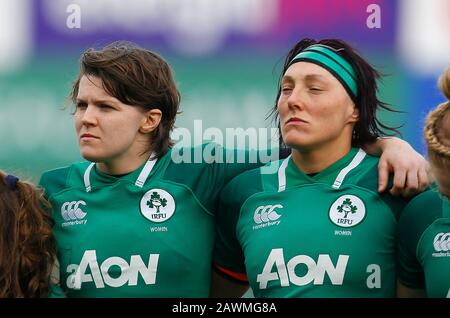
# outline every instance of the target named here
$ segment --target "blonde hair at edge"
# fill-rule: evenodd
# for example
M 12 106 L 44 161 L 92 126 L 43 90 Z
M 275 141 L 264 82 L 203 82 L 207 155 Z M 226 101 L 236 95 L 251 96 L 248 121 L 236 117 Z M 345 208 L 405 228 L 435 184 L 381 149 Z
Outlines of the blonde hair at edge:
M 441 75 L 439 82 L 439 87 L 448 100 L 440 105 L 428 114 L 424 131 L 425 139 L 427 146 L 428 154 L 431 165 L 439 169 L 444 169 L 450 172 L 450 67 Z

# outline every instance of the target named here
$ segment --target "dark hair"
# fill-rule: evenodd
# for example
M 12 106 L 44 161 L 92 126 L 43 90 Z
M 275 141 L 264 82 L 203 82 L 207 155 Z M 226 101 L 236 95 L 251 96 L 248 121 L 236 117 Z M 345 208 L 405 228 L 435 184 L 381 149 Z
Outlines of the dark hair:
M 56 246 L 52 232 L 53 220 L 50 214 L 49 204 L 44 198 L 42 192 L 30 183 L 21 181 L 13 182 L 6 180 L 6 174 L 0 171 L 0 298 L 11 297 L 45 297 L 49 294 L 52 268 L 56 259 Z
M 389 111 L 395 111 L 385 103 L 380 101 L 377 97 L 378 86 L 376 81 L 380 78 L 380 74 L 347 43 L 338 39 L 325 39 L 318 41 L 313 39 L 305 38 L 297 43 L 289 52 L 285 59 L 283 69 L 278 81 L 278 91 L 274 107 L 269 115 L 270 116 L 274 115 L 274 119 L 280 129 L 277 105 L 281 92 L 281 81 L 293 58 L 308 47 L 314 44 L 322 44 L 338 50 L 337 54 L 339 55 L 351 64 L 355 71 L 357 76 L 357 88 L 358 94 L 355 105 L 359 111 L 359 120 L 355 125 L 352 140 L 352 145 L 357 147 L 373 141 L 379 136 L 384 134 L 384 129 L 399 133 L 396 128 L 387 126 L 378 120 L 376 116 L 377 108 L 382 108 Z M 281 136 L 280 133 L 280 145 L 285 146 Z
M 120 41 L 111 44 L 99 50 L 89 49 L 83 53 L 80 62 L 80 72 L 72 88 L 70 98 L 75 104 L 78 93 L 80 80 L 83 75 L 92 75 L 101 79 L 105 90 L 123 103 L 139 107 L 145 110 L 158 109 L 162 112 L 161 122 L 156 130 L 152 132 L 150 147 L 157 157 L 161 156 L 174 144 L 170 137 L 170 133 L 174 127 L 175 119 L 178 112 L 181 96 L 176 86 L 170 66 L 162 57 L 133 43 Z

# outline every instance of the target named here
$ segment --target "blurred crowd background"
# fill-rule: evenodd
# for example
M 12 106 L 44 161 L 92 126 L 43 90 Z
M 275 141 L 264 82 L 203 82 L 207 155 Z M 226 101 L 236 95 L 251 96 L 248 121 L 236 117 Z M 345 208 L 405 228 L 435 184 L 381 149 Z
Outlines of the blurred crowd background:
M 437 77 L 450 63 L 450 0 L 444 0 L 165 0 L 0 0 L 0 168 L 36 182 L 43 171 L 80 160 L 71 115 L 73 108 L 66 98 L 77 73 L 80 54 L 89 47 L 100 47 L 116 40 L 133 41 L 164 56 L 172 66 L 182 95 L 181 111 L 175 125 L 193 130 L 194 120 L 201 119 L 203 128 L 212 127 L 223 129 L 230 127 L 253 128 L 273 127 L 273 123 L 266 119 L 276 97 L 278 77 L 284 56 L 295 42 L 305 37 L 320 38 L 341 38 L 350 43 L 380 71 L 386 75 L 380 87 L 381 98 L 403 112 L 394 114 L 382 113 L 382 118 L 391 125 L 401 125 L 402 136 L 423 154 L 422 130 L 425 114 L 443 100 L 436 86 Z M 380 20 L 375 26 L 373 18 L 378 7 Z M 78 13 L 81 18 L 78 26 L 74 24 L 73 16 Z

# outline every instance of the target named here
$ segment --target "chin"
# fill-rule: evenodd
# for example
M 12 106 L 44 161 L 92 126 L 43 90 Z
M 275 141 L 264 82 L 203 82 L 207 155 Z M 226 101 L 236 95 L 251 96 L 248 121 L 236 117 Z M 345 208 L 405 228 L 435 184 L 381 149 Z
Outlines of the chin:
M 89 161 L 94 162 L 101 162 L 103 158 L 97 154 L 95 154 L 89 151 L 85 151 L 81 150 L 80 153 L 83 158 Z
M 284 143 L 288 146 L 295 149 L 296 148 L 301 148 L 305 149 L 305 148 L 313 146 L 313 143 L 309 140 L 303 137 L 295 136 L 289 136 L 289 134 L 283 138 Z

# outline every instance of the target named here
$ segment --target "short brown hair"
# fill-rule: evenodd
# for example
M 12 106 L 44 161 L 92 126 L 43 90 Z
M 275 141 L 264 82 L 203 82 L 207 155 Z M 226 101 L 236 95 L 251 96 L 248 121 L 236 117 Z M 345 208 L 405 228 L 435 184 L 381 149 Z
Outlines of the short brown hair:
M 428 153 L 431 164 L 434 164 L 442 168 L 450 169 L 450 67 L 442 75 L 439 81 L 439 85 L 442 92 L 449 100 L 441 104 L 435 109 L 429 113 L 424 130 L 425 139 L 427 146 Z
M 91 48 L 83 53 L 80 60 L 80 72 L 72 88 L 70 98 L 75 104 L 78 93 L 80 80 L 83 75 L 92 75 L 101 79 L 105 90 L 123 103 L 143 108 L 144 110 L 159 109 L 162 113 L 161 121 L 158 127 L 151 135 L 151 149 L 159 159 L 174 143 L 170 138 L 170 133 L 173 129 L 181 98 L 174 79 L 171 68 L 165 60 L 157 54 L 142 48 L 133 43 L 120 41 L 113 43 L 99 50 Z

